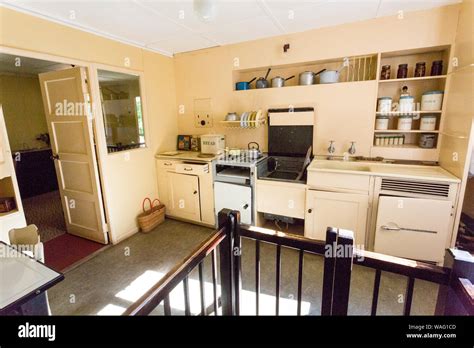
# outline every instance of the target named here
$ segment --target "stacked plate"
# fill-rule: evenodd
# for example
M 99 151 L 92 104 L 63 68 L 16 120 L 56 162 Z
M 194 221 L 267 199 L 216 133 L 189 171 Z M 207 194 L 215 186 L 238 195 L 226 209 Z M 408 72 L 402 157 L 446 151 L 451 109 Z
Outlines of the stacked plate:
M 263 115 L 262 110 L 257 111 L 243 112 L 240 118 L 240 127 L 243 128 L 254 128 L 258 127 L 262 119 Z

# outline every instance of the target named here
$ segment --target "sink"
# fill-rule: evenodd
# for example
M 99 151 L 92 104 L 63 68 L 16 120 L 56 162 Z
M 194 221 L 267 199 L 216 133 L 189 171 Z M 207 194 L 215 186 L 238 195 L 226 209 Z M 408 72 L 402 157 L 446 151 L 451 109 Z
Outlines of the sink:
M 357 171 L 370 172 L 371 170 L 370 166 L 361 164 L 353 161 L 349 162 L 337 161 L 319 161 L 311 165 L 311 169 L 319 169 L 332 170 L 353 171 Z

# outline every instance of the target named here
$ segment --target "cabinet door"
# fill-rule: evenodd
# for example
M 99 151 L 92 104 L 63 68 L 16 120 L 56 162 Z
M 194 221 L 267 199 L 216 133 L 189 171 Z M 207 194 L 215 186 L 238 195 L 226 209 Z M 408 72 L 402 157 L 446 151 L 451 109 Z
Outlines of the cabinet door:
M 195 221 L 201 221 L 199 191 L 199 181 L 198 176 L 181 174 L 170 172 L 168 174 L 169 211 L 169 215 Z
M 258 180 L 256 185 L 257 197 L 257 211 L 259 212 L 268 213 L 302 219 L 304 219 L 305 211 L 305 195 L 306 193 L 305 186 L 301 184 L 289 184 L 287 183 Z
M 312 190 L 308 190 L 306 198 L 305 231 L 306 237 L 325 241 L 326 235 L 326 231 L 328 227 L 332 227 L 350 230 L 354 232 L 355 240 L 355 244 L 361 245 L 365 243 L 365 238 L 367 222 L 368 200 L 368 195 L 328 192 Z
M 215 182 L 214 186 L 215 204 L 216 214 L 218 214 L 220 210 L 225 209 L 238 210 L 240 213 L 241 222 L 245 224 L 252 224 L 252 192 L 250 187 L 241 185 L 218 182 Z
M 169 187 L 168 189 L 169 183 L 168 170 L 173 169 L 175 164 L 175 163 L 171 161 L 157 160 L 156 163 L 157 172 L 158 192 L 158 196 L 160 200 L 166 207 L 166 213 L 169 214 L 170 203 L 169 196 Z

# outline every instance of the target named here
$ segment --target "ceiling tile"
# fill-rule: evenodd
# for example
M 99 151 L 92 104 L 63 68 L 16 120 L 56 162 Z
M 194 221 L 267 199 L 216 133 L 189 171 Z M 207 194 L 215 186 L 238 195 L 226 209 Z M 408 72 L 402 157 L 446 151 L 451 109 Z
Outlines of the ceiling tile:
M 131 0 L 119 1 L 83 1 L 77 0 L 69 1 L 60 1 L 56 0 L 48 1 L 32 1 L 20 0 L 13 3 L 20 6 L 32 10 L 44 15 L 87 29 L 95 31 L 115 37 L 141 45 L 163 39 L 177 33 L 180 29 L 180 27 L 167 18 L 148 11 Z
M 349 0 L 339 1 L 330 0 L 321 2 L 315 5 L 306 5 L 299 7 L 293 7 L 289 5 L 285 8 L 282 6 L 276 6 L 271 2 L 267 2 L 269 8 L 275 17 L 281 24 L 287 32 L 298 32 L 323 27 L 330 26 L 373 18 L 376 16 L 379 0 L 347 1 Z
M 398 14 L 398 11 L 402 10 L 405 11 L 413 11 L 427 9 L 442 6 L 448 5 L 461 2 L 461 0 L 381 0 L 381 2 L 377 15 L 379 17 L 394 15 Z
M 212 47 L 217 45 L 214 42 L 203 37 L 198 34 L 189 32 L 185 33 L 181 33 L 167 39 L 161 40 L 148 44 L 147 48 L 154 50 L 159 50 L 176 53 L 184 52 L 202 49 Z
M 153 0 L 137 0 L 138 3 L 142 5 L 166 16 L 187 28 L 199 33 L 219 30 L 223 26 L 240 22 L 247 19 L 256 18 L 265 14 L 262 8 L 256 0 L 236 0 L 216 1 L 217 10 L 215 19 L 211 22 L 204 22 L 194 13 L 192 0 L 176 0 L 178 1 L 164 0 L 159 1 Z
M 222 44 L 228 44 L 251 40 L 255 40 L 261 38 L 279 35 L 282 34 L 270 18 L 266 16 L 262 16 L 246 20 L 233 24 L 229 23 L 221 26 L 217 29 L 213 31 L 203 33 L 203 36 L 207 37 Z

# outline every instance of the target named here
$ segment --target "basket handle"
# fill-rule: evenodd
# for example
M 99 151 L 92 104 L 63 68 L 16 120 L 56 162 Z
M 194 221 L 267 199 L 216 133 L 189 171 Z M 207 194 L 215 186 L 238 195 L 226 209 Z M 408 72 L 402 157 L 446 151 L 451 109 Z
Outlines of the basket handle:
M 156 206 L 159 206 L 161 203 L 159 199 L 154 199 L 151 204 L 152 209 L 154 206 L 155 208 L 155 202 L 157 202 Z
M 150 210 L 152 209 L 153 205 L 153 204 L 150 198 L 146 197 L 143 201 L 142 203 L 142 207 L 144 214 L 147 211 L 145 207 L 145 203 L 148 201 L 150 206 Z

